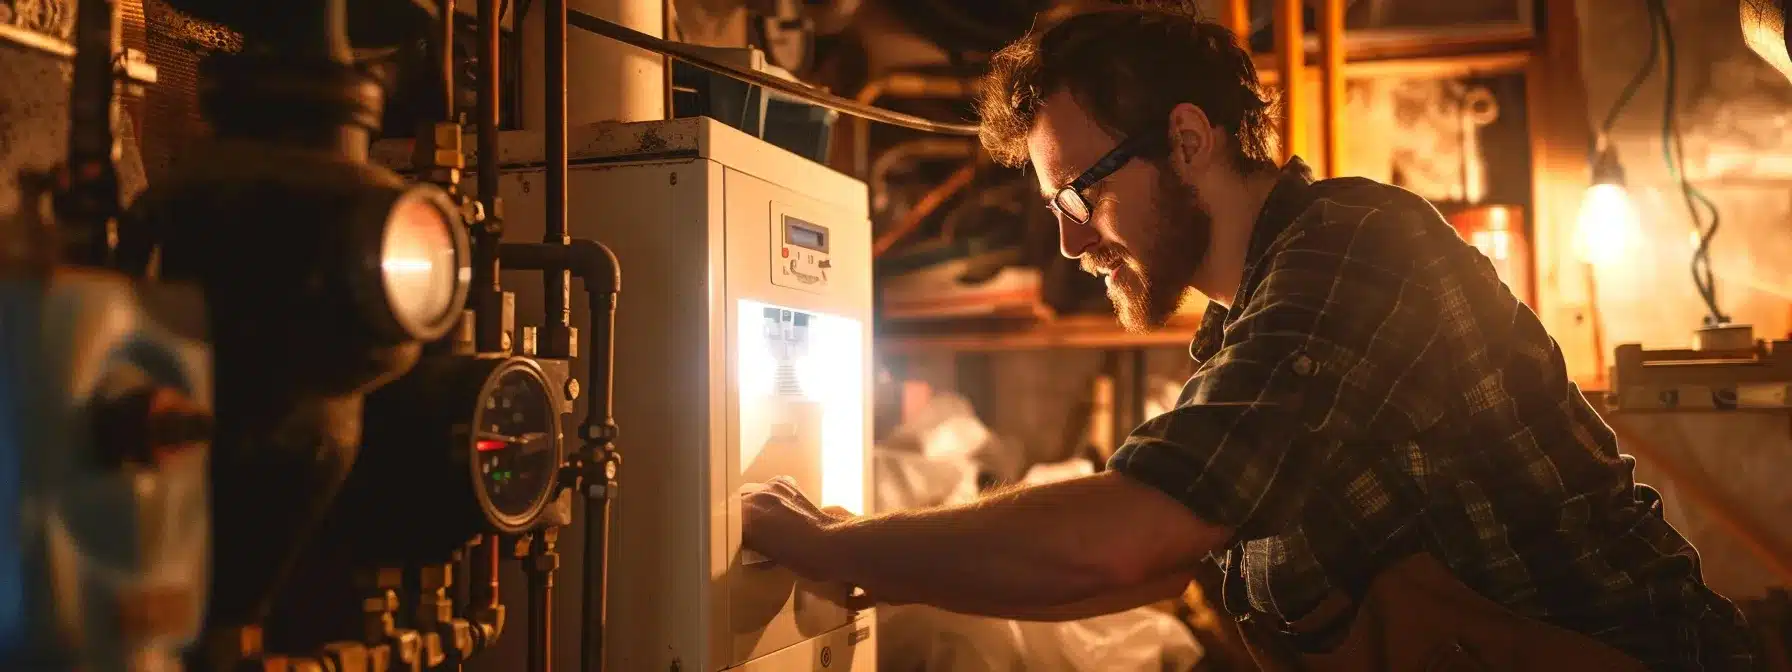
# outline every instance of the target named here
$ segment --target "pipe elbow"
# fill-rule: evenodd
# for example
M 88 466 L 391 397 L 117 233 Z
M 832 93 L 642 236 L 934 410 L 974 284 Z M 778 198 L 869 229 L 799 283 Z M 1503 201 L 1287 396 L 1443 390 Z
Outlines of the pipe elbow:
M 570 252 L 576 271 L 584 280 L 588 292 L 614 294 L 619 293 L 621 278 L 620 264 L 614 252 L 601 242 L 587 239 L 572 239 Z

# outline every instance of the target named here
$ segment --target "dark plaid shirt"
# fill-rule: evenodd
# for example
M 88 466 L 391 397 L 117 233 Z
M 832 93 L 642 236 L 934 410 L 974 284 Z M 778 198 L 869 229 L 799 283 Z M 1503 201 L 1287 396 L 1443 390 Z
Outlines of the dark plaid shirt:
M 1484 256 L 1461 239 L 1426 200 L 1397 188 L 1354 177 L 1315 183 L 1298 158 L 1284 169 L 1256 223 L 1241 287 L 1229 310 L 1213 303 L 1190 348 L 1198 366 L 1173 410 L 1137 428 L 1109 465 L 1178 498 L 1203 521 L 1236 529 L 1229 590 L 1243 607 L 1276 620 L 1298 620 L 1334 589 L 1359 594 L 1377 568 L 1418 549 L 1432 553 L 1470 587 L 1521 614 L 1589 634 L 1658 668 L 1724 670 L 1750 667 L 1748 640 L 1735 607 L 1703 586 L 1696 553 L 1632 481 L 1633 460 L 1618 453 L 1614 436 L 1567 377 L 1561 353 L 1534 314 L 1508 291 Z

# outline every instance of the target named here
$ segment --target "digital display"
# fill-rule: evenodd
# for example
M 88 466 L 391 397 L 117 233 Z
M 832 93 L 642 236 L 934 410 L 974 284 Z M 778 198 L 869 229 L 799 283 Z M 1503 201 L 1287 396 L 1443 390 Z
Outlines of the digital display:
M 824 228 L 792 218 L 785 217 L 785 238 L 787 243 L 821 252 L 828 252 L 827 233 Z

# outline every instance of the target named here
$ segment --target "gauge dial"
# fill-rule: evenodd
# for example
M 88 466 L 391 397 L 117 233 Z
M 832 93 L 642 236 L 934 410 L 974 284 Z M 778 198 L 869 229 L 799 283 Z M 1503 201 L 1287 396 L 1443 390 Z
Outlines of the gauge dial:
M 530 367 L 504 367 L 489 384 L 474 422 L 472 465 L 490 515 L 496 521 L 514 521 L 531 516 L 554 490 L 560 457 L 557 423 L 551 394 L 542 378 Z

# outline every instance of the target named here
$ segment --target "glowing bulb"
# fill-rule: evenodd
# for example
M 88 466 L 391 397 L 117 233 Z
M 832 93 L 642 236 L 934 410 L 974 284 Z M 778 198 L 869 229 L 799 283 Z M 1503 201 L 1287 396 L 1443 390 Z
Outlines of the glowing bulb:
M 1612 264 L 1627 255 L 1638 242 L 1640 226 L 1637 213 L 1628 193 L 1622 185 L 1610 183 L 1593 184 L 1587 191 L 1579 215 L 1574 245 L 1576 255 L 1585 262 L 1597 265 Z

